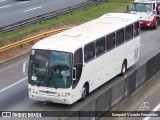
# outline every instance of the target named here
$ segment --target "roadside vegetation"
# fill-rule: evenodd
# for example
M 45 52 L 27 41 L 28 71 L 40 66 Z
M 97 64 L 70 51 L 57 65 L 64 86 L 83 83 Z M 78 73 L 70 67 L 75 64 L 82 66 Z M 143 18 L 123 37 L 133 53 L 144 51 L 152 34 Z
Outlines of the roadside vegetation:
M 113 2 L 104 2 L 95 6 L 90 7 L 83 10 L 76 11 L 71 14 L 64 15 L 57 18 L 58 19 L 53 19 L 34 24 L 24 27 L 20 28 L 10 32 L 4 33 L 0 35 L 0 47 L 13 43 L 31 36 L 55 29 L 65 27 L 75 26 L 91 20 L 101 16 L 104 14 L 111 12 L 115 12 L 126 11 L 127 9 L 127 5 L 130 7 L 132 0 L 117 0 Z

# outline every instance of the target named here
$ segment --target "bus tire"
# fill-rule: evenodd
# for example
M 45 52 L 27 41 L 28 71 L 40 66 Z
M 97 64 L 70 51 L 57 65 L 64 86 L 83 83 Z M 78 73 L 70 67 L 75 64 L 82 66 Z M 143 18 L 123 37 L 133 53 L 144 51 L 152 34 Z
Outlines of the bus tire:
M 85 100 L 86 96 L 87 98 L 88 92 L 88 88 L 87 84 L 84 84 L 83 88 L 82 86 L 82 92 L 81 101 Z
M 126 73 L 127 69 L 127 62 L 128 61 L 124 60 L 122 65 L 121 72 L 121 76 L 122 76 Z

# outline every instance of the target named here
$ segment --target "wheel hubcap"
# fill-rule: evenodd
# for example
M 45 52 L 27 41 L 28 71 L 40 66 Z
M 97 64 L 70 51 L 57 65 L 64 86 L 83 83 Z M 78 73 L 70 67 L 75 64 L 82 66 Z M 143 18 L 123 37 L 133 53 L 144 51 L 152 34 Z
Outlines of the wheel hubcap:
M 123 73 L 125 73 L 126 69 L 125 65 L 123 65 Z
M 86 89 L 87 88 L 83 87 L 82 92 L 82 97 L 85 98 L 86 94 Z

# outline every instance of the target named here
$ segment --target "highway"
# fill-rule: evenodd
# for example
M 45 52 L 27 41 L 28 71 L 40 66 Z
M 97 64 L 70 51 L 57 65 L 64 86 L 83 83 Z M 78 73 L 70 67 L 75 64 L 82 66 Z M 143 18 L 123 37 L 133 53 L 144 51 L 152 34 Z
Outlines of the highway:
M 23 20 L 40 15 L 51 12 L 68 7 L 84 2 L 88 1 L 86 0 L 34 0 L 26 1 L 8 0 L 0 0 L 0 27 L 2 27 L 19 21 Z
M 72 105 L 64 105 L 52 103 L 48 103 L 30 100 L 28 99 L 27 84 L 27 78 L 22 73 L 22 68 L 23 62 L 27 61 L 29 57 L 28 55 L 23 56 L 23 57 L 13 61 L 9 63 L 5 63 L 5 65 L 1 66 L 0 67 L 0 111 L 15 111 L 13 110 L 20 111 L 69 111 L 67 110 L 73 111 L 77 111 L 82 108 L 93 99 L 101 93 L 102 93 L 104 88 L 112 83 L 110 82 L 104 86 L 101 87 L 97 90 L 93 92 L 89 95 L 85 101 L 81 102 L 79 102 L 79 101 Z M 157 30 L 143 30 L 141 33 L 141 42 L 140 57 L 139 61 L 127 72 L 131 72 L 139 66 L 143 64 L 153 56 L 158 53 L 160 52 L 160 37 L 159 30 L 160 32 L 160 28 L 159 26 Z M 117 77 L 113 82 L 117 81 L 121 78 Z M 57 118 L 47 118 L 47 120 L 53 119 L 57 120 Z M 11 118 L 9 119 L 13 119 L 17 120 L 17 118 Z M 40 120 L 43 119 L 42 117 Z

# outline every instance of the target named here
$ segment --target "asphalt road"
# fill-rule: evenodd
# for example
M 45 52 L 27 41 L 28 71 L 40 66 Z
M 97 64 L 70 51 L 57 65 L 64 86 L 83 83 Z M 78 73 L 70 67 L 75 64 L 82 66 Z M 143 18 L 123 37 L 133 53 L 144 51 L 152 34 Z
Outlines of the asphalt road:
M 26 1 L 8 0 L 0 0 L 0 27 L 2 27 L 16 22 L 40 15 L 51 12 L 68 7 L 84 2 L 88 1 L 86 0 L 32 0 Z
M 72 105 L 64 105 L 51 103 L 47 103 L 30 100 L 28 99 L 27 86 L 27 79 L 22 73 L 22 65 L 25 60 L 26 62 L 28 58 L 28 54 L 26 56 L 0 67 L 0 111 L 15 111 L 13 110 L 20 111 L 68 111 L 66 110 L 74 111 L 78 110 L 77 111 L 81 108 L 82 108 L 91 101 L 94 97 L 99 96 L 100 93 L 102 93 L 105 86 L 100 87 L 99 89 L 91 93 L 88 97 L 84 102 L 79 102 L 79 101 Z M 139 66 L 143 64 L 149 59 L 156 54 L 160 52 L 160 37 L 159 30 L 160 32 L 160 27 L 156 30 L 143 30 L 141 34 L 141 41 L 140 58 L 138 62 L 127 72 L 129 72 L 135 69 Z M 115 82 L 119 80 L 119 78 L 115 78 L 117 79 L 112 82 Z M 58 118 L 46 118 L 49 119 L 55 119 L 56 120 Z M 16 120 L 18 119 L 16 118 L 11 118 Z M 112 83 L 107 84 L 108 85 Z

